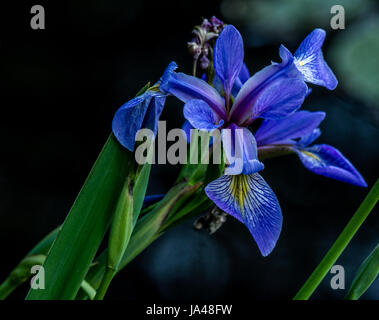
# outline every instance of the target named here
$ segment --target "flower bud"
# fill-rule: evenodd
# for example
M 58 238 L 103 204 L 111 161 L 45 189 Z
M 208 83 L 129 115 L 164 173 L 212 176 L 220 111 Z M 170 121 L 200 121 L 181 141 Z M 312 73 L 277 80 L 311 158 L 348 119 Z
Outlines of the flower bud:
M 216 39 L 222 30 L 225 24 L 214 16 L 209 19 L 204 19 L 201 25 L 195 26 L 192 32 L 193 36 L 192 41 L 187 43 L 189 53 L 193 56 L 194 60 L 200 59 L 200 67 L 203 69 L 207 69 L 209 65 L 211 57 L 210 54 L 213 51 L 209 49 L 214 46 L 214 39 Z

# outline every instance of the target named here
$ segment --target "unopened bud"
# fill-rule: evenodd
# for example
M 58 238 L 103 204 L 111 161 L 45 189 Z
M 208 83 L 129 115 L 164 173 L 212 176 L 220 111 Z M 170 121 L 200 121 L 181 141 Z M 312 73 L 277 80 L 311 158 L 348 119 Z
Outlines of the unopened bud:
M 200 57 L 200 66 L 202 69 L 206 69 L 209 67 L 210 59 L 210 48 L 214 46 L 214 41 L 218 36 L 222 30 L 225 25 L 222 21 L 213 16 L 210 20 L 204 19 L 201 25 L 195 26 L 193 30 L 193 37 L 192 41 L 187 43 L 190 54 L 193 56 L 194 60 L 198 60 Z

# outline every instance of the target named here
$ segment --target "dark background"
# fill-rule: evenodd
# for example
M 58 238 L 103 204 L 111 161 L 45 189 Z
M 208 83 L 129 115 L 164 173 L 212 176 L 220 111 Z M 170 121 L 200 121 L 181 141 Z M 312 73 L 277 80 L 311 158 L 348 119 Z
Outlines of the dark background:
M 236 14 L 255 8 L 245 7 L 247 0 L 231 5 L 231 1 L 178 1 L 171 3 L 159 1 L 19 1 L 2 5 L 0 60 L 1 98 L 0 134 L 2 144 L 0 162 L 0 282 L 36 242 L 63 221 L 111 129 L 111 121 L 115 111 L 149 81 L 155 82 L 170 61 L 176 61 L 181 71 L 190 73 L 192 61 L 185 44 L 190 40 L 193 26 L 201 23 L 202 17 L 216 16 L 240 29 L 245 41 L 245 61 L 253 73 L 278 58 L 278 46 L 283 42 L 293 53 L 304 36 L 317 27 L 324 27 L 329 35 L 323 51 L 333 70 L 333 59 L 329 59 L 329 45 L 343 33 L 349 39 L 349 30 L 366 19 L 365 11 L 346 21 L 346 30 L 334 31 L 329 28 L 330 5 L 322 0 L 319 5 L 324 13 L 318 20 L 306 19 L 313 12 L 303 5 L 304 23 L 283 31 L 282 23 L 268 14 L 266 24 L 281 32 L 271 32 L 253 25 L 255 20 Z M 108 298 L 151 301 L 163 299 L 184 300 L 218 300 L 291 299 L 332 244 L 369 190 L 315 175 L 306 170 L 294 155 L 265 162 L 266 167 L 262 174 L 275 192 L 280 202 L 284 218 L 282 233 L 273 253 L 266 258 L 262 257 L 247 229 L 232 218 L 214 235 L 192 229 L 193 219 L 168 232 L 132 262 L 112 283 Z M 327 116 L 321 127 L 323 134 L 316 143 L 328 143 L 341 150 L 363 175 L 370 188 L 378 176 L 379 150 L 378 110 L 376 106 L 367 102 L 367 95 L 354 94 L 344 82 L 355 74 L 343 74 L 344 66 L 335 71 L 341 85 L 333 92 L 316 87 L 305 103 L 304 109 L 327 111 Z M 376 207 L 337 263 L 345 267 L 347 289 L 359 265 L 378 243 L 379 220 Z M 175 180 L 179 167 L 155 165 L 148 190 L 150 194 L 165 192 Z M 172 128 L 182 126 L 182 103 L 170 97 L 161 118 Z M 36 4 L 44 5 L 46 13 L 46 30 L 30 29 L 30 8 Z M 318 299 L 341 299 L 347 291 L 330 289 L 330 273 L 313 296 Z M 362 297 L 366 299 L 379 299 L 379 281 Z M 14 299 L 23 299 L 28 289 L 27 284 L 10 296 Z M 372 50 L 360 47 L 361 61 L 369 59 Z M 338 60 L 341 45 L 334 43 L 334 61 Z M 290 15 L 283 26 L 292 25 Z M 370 6 L 370 15 L 379 11 Z

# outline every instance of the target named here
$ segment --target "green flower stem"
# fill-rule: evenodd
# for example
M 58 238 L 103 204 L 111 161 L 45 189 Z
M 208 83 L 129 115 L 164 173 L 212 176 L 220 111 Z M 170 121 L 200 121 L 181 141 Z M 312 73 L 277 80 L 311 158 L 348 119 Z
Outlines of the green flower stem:
M 0 285 L 0 300 L 3 300 L 11 294 L 20 284 L 15 282 L 9 277 Z
M 95 300 L 102 300 L 115 274 L 129 242 L 133 227 L 133 196 L 130 183 L 132 182 L 127 177 L 122 193 L 119 198 L 110 230 L 108 245 L 107 268 L 104 277 L 101 282 L 99 289 L 95 297 Z
M 89 283 L 84 280 L 83 280 L 81 285 L 81 289 L 86 293 L 91 300 L 93 300 L 94 299 L 96 295 L 96 291 Z
M 94 299 L 97 300 L 102 300 L 104 297 L 112 280 L 116 273 L 116 270 L 109 267 L 107 267 L 104 275 L 101 282 Z
M 186 183 L 181 183 L 171 188 L 169 192 L 166 194 L 165 198 L 158 202 L 154 208 L 139 219 L 133 232 L 123 257 L 116 271 L 117 274 L 120 271 L 141 252 L 145 249 L 163 233 L 162 228 L 166 219 L 175 208 L 177 202 L 181 202 L 182 199 L 193 194 L 200 189 L 201 184 L 189 185 Z M 105 249 L 98 257 L 94 265 L 89 271 L 85 280 L 94 288 L 98 288 L 98 297 L 96 298 L 102 299 L 102 291 L 106 291 L 107 289 L 106 283 L 112 280 L 112 271 L 107 271 L 106 267 L 107 263 L 108 249 Z M 77 299 L 86 299 L 86 295 L 83 291 L 78 294 Z
M 260 147 L 258 149 L 258 159 L 261 161 L 269 159 L 283 156 L 293 154 L 295 153 L 291 147 L 292 146 L 286 145 L 274 145 L 270 146 Z
M 100 273 L 105 271 L 96 294 L 95 300 L 102 300 L 104 297 L 113 278 L 119 270 L 120 270 L 153 241 L 158 235 L 159 230 L 171 210 L 175 207 L 176 203 L 189 194 L 193 194 L 202 184 L 190 185 L 184 182 L 173 186 L 163 199 L 155 207 L 150 214 L 143 216 L 136 225 L 127 247 L 124 251 L 123 256 L 117 268 L 117 269 L 109 264 L 109 246 L 106 252 L 108 253 L 102 253 L 97 261 L 96 270 L 95 272 L 90 272 L 89 277 L 87 275 L 87 281 L 94 287 L 96 287 L 96 280 L 91 282 L 91 278 L 98 279 Z M 102 265 L 106 260 L 106 267 L 102 269 Z M 108 258 L 104 259 L 106 255 Z
M 357 210 L 340 235 L 319 264 L 294 298 L 294 300 L 306 300 L 310 297 L 339 257 L 374 207 L 379 199 L 379 178 Z

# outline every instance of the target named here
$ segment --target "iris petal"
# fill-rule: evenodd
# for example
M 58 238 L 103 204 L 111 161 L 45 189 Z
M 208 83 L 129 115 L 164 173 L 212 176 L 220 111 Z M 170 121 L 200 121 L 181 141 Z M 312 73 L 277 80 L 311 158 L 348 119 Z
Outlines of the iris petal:
M 191 129 L 195 129 L 194 128 L 187 119 L 182 126 L 182 130 L 184 131 L 186 140 L 187 140 L 187 143 L 190 143 L 191 133 Z
M 250 75 L 248 69 L 245 64 L 243 64 L 240 72 L 234 83 L 232 90 L 232 94 L 235 98 L 237 96 L 244 83 L 250 78 Z
M 325 30 L 319 29 L 315 29 L 305 38 L 296 51 L 294 55 L 295 57 L 295 63 L 298 69 L 303 75 L 305 81 L 315 84 L 323 86 L 331 90 L 335 89 L 338 83 L 337 79 L 323 58 L 323 54 L 321 48 L 326 36 Z
M 224 122 L 224 120 L 220 120 L 208 104 L 202 100 L 194 99 L 186 102 L 183 112 L 185 117 L 194 128 L 201 130 L 212 130 L 221 126 Z
M 282 216 L 280 206 L 274 193 L 263 178 L 257 173 L 250 175 L 242 175 L 234 176 L 224 175 L 206 186 L 205 191 L 208 197 L 221 209 L 245 224 L 254 238 L 263 256 L 267 256 L 272 251 L 275 246 L 280 234 L 282 225 Z
M 153 97 L 151 102 L 148 107 L 144 120 L 142 124 L 142 128 L 146 128 L 151 130 L 155 133 L 153 134 L 156 135 L 158 128 L 158 121 L 163 109 L 166 99 L 166 95 L 160 94 L 161 93 L 156 93 Z
M 268 117 L 280 117 L 283 113 L 294 112 L 300 105 L 303 101 L 307 92 L 307 86 L 303 83 L 301 74 L 296 68 L 292 54 L 282 45 L 279 51 L 282 61 L 280 64 L 274 63 L 258 72 L 245 82 L 238 94 L 231 110 L 231 120 L 237 124 L 241 124 L 253 117 L 259 117 L 263 113 Z M 282 99 L 283 90 L 289 90 Z
M 306 168 L 314 173 L 338 180 L 359 186 L 366 187 L 367 185 L 365 181 L 361 175 L 349 161 L 336 149 L 328 145 L 321 144 L 323 145 L 315 145 L 309 148 L 302 149 L 297 147 L 296 151 L 300 159 Z
M 287 78 L 283 79 L 278 79 L 265 88 L 259 96 L 258 96 L 253 108 L 252 119 L 255 119 L 259 117 L 266 119 L 279 119 L 290 115 L 300 108 L 305 98 L 307 91 L 307 86 L 302 80 L 293 78 Z
M 119 108 L 116 112 L 113 119 L 112 124 L 112 129 L 115 136 L 120 143 L 126 148 L 131 151 L 135 150 L 134 149 L 135 141 L 135 136 L 137 132 L 142 126 L 145 116 L 147 110 L 150 104 L 155 104 L 154 93 L 148 91 L 143 94 L 129 101 Z
M 242 83 L 244 83 L 250 78 L 250 74 L 248 69 L 245 63 L 243 63 L 243 64 L 238 77 Z
M 165 103 L 167 93 L 163 90 L 156 90 L 159 84 L 167 80 L 177 67 L 176 62 L 171 62 L 165 70 L 159 81 L 151 88 L 146 91 L 142 94 L 134 98 L 126 103 L 117 110 L 112 121 L 112 129 L 113 133 L 122 146 L 126 148 L 130 151 L 134 151 L 135 141 L 135 137 L 139 129 L 144 128 L 152 130 L 155 136 L 157 132 L 158 126 L 158 121 Z
M 239 74 L 243 64 L 243 58 L 244 54 L 243 49 L 243 41 L 241 35 L 235 27 L 231 25 L 227 25 L 222 31 L 218 37 L 215 44 L 214 53 L 214 68 L 216 73 L 221 80 L 224 88 L 227 99 L 230 96 L 231 90 L 235 81 Z
M 211 86 L 203 80 L 198 78 L 181 73 L 172 72 L 168 76 L 163 79 L 160 85 L 160 89 L 173 95 L 184 102 L 194 99 L 199 99 L 205 101 L 221 118 L 225 117 L 226 113 L 224 101 L 216 89 Z
M 273 144 L 278 144 L 282 141 L 285 141 L 289 139 L 300 138 L 312 132 L 316 129 L 325 117 L 325 112 L 320 112 L 298 111 L 292 115 L 281 119 L 270 120 L 264 120 L 255 134 L 258 146 Z
M 306 147 L 308 146 L 316 140 L 321 134 L 321 131 L 318 127 L 311 132 L 308 133 L 301 137 L 299 141 L 297 142 L 297 146 L 302 147 Z
M 232 123 L 227 129 L 222 129 L 222 139 L 224 150 L 229 164 L 224 173 L 228 175 L 251 174 L 263 170 L 265 165 L 258 160 L 257 153 L 257 147 L 255 139 L 251 132 L 246 128 L 242 128 Z
M 160 79 L 159 83 L 166 83 L 171 75 L 177 68 L 178 67 L 176 63 L 173 61 L 171 62 L 170 62 L 168 66 L 164 72 L 161 78 Z M 168 93 L 166 92 L 165 92 L 160 86 L 160 90 L 163 92 Z

